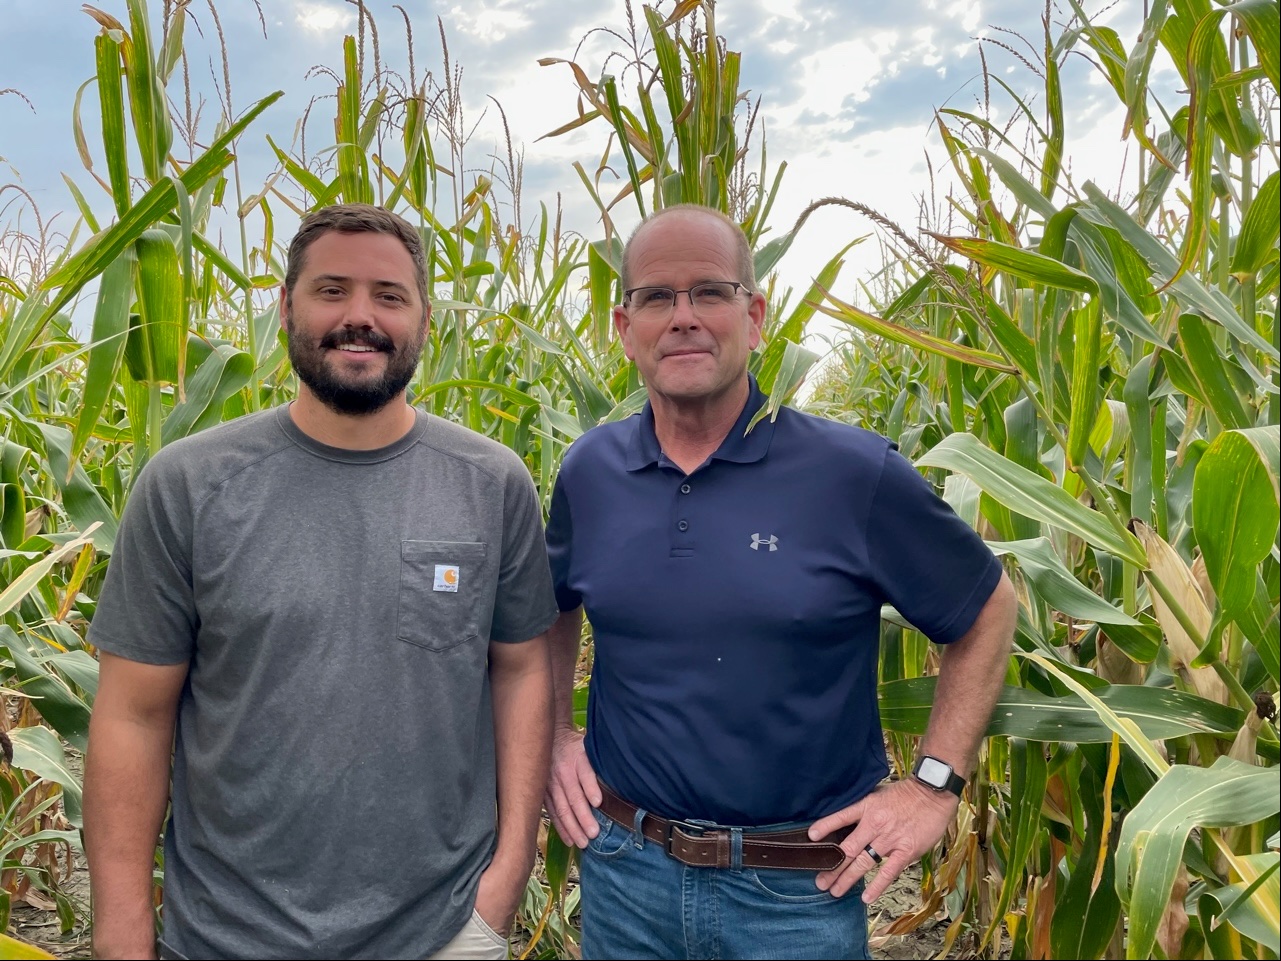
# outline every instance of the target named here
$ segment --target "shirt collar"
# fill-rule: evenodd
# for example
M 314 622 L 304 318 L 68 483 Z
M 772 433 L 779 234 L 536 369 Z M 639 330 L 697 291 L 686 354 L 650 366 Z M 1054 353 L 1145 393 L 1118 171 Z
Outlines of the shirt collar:
M 749 374 L 749 396 L 735 423 L 719 447 L 708 460 L 721 460 L 736 463 L 751 463 L 761 460 L 767 453 L 776 423 L 767 417 L 758 422 L 748 434 L 746 427 L 769 398 L 760 390 L 754 377 Z M 635 427 L 627 455 L 626 470 L 632 472 L 658 464 L 662 453 L 655 431 L 653 408 L 648 400 L 635 420 Z

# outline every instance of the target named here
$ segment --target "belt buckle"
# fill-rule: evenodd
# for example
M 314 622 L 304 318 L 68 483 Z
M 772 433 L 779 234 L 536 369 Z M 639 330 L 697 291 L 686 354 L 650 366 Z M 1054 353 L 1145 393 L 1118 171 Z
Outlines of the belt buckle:
M 665 853 L 679 861 L 673 850 L 673 832 L 677 829 L 691 833 L 700 838 L 706 835 L 709 830 L 707 826 L 685 821 L 668 819 L 665 834 Z

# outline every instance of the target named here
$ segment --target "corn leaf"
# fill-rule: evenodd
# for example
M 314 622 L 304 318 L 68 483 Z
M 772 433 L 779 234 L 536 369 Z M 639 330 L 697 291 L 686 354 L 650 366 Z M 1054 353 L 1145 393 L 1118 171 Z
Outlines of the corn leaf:
M 1193 828 L 1215 828 L 1247 824 L 1276 815 L 1281 808 L 1275 771 L 1245 764 L 1228 757 L 1219 757 L 1209 769 L 1176 764 L 1149 790 L 1125 819 L 1118 844 L 1116 881 L 1119 895 L 1128 909 L 1130 923 L 1126 957 L 1143 958 L 1151 956 L 1157 937 L 1157 923 L 1162 916 L 1184 854 L 1185 844 Z M 1269 919 L 1275 926 L 1277 914 L 1273 903 Z
M 1111 625 L 1139 625 L 1139 621 L 1110 604 L 1080 583 L 1055 553 L 1049 538 L 1039 537 L 1034 539 L 989 542 L 988 546 L 997 556 L 1010 555 L 1018 561 L 1019 567 L 1032 583 L 1039 597 L 1056 610 L 1076 619 Z
M 1140 542 L 1127 532 L 1124 536 L 1101 515 L 1078 501 L 1056 484 L 985 447 L 972 434 L 951 434 L 915 462 L 917 466 L 942 468 L 970 476 L 989 496 L 1015 511 L 1081 537 L 1088 543 L 1141 567 L 1147 566 Z
M 1088 694 L 1107 711 L 1136 725 L 1142 736 L 1155 740 L 1198 733 L 1231 736 L 1242 723 L 1242 712 L 1174 689 L 1115 684 L 1101 686 Z M 986 732 L 987 737 L 1012 736 L 1039 742 L 1110 743 L 1113 731 L 1090 703 L 1075 695 L 1052 696 L 1028 687 L 1006 685 L 1002 689 Z M 920 735 L 925 732 L 937 682 L 935 675 L 886 681 L 880 685 L 880 709 L 884 728 L 895 733 Z
M 1045 286 L 1095 295 L 1099 293 L 1099 286 L 1092 277 L 1060 261 L 1031 250 L 980 238 L 954 237 L 932 233 L 930 234 L 950 249 L 978 263 Z
M 49 782 L 57 784 L 61 787 L 64 805 L 68 821 L 76 828 L 82 827 L 82 790 L 78 778 L 68 765 L 64 749 L 57 736 L 47 728 L 38 725 L 13 728 L 8 732 L 13 749 L 13 766 L 30 772 Z M 0 956 L 8 958 L 21 956 L 0 952 Z M 42 954 L 26 956 L 53 957 Z
M 135 277 L 137 258 L 134 249 L 127 249 L 107 268 L 102 277 L 91 332 L 92 343 L 71 450 L 71 461 L 77 461 L 81 455 L 114 388 L 125 348 L 125 339 L 129 329 L 129 305 Z
M 1192 520 L 1208 575 L 1220 604 L 1229 614 L 1238 615 L 1254 600 L 1256 571 L 1270 551 L 1278 533 L 1278 480 L 1281 458 L 1276 429 L 1263 427 L 1222 432 L 1211 444 L 1197 465 L 1194 484 Z
M 1281 236 L 1281 172 L 1273 171 L 1260 186 L 1246 214 L 1236 241 L 1230 272 L 1241 282 L 1256 274 L 1271 260 L 1276 258 L 1278 241 Z

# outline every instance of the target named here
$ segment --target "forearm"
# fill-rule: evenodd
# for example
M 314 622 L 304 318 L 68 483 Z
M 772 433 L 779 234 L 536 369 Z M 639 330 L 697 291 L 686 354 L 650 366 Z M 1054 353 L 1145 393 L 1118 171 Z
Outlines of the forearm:
M 933 705 L 921 751 L 946 761 L 960 774 L 969 775 L 1005 679 L 1017 612 L 1017 600 L 1008 578 L 1003 574 L 997 587 L 966 635 L 944 649 Z
M 95 711 L 91 720 L 84 789 L 84 836 L 91 879 L 94 921 L 93 936 L 96 957 L 144 958 L 153 956 L 155 935 L 152 888 L 154 853 L 168 802 L 172 724 L 150 724 Z
M 583 612 L 581 607 L 562 613 L 548 632 L 554 691 L 554 725 L 557 730 L 573 728 L 573 693 L 581 640 Z
M 511 865 L 515 872 L 526 874 L 532 866 L 544 792 L 550 764 L 552 721 L 552 678 L 546 635 L 518 645 L 523 649 L 519 664 L 490 665 L 496 752 L 498 825 L 495 863 Z

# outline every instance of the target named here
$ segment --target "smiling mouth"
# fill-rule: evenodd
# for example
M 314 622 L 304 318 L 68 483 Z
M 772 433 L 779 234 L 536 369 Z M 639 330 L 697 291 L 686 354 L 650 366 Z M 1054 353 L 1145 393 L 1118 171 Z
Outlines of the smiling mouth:
M 372 346 L 360 344 L 344 344 L 332 349 L 342 352 L 357 353 L 373 353 L 382 352 L 377 348 Z

